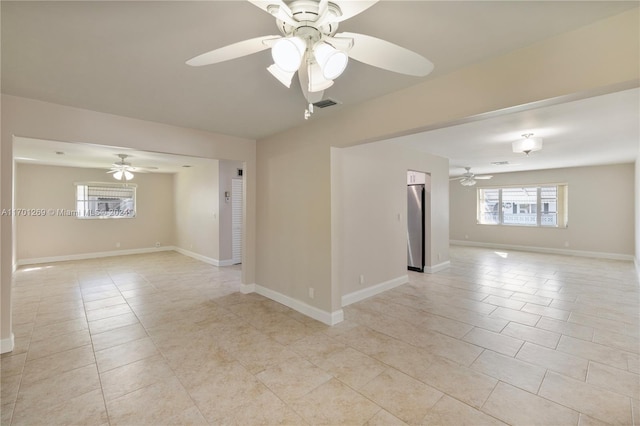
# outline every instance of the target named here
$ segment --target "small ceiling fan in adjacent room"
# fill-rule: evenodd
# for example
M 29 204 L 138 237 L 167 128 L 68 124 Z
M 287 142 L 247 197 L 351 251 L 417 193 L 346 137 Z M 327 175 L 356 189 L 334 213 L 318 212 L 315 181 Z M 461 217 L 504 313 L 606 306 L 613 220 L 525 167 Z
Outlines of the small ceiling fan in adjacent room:
M 466 186 L 472 186 L 476 184 L 476 180 L 485 180 L 490 179 L 494 176 L 490 175 L 483 175 L 477 176 L 470 171 L 470 167 L 465 167 L 466 172 L 462 176 L 449 179 L 452 181 L 459 180 L 461 185 Z
M 111 169 L 106 173 L 113 174 L 114 179 L 122 181 L 128 181 L 134 179 L 134 172 L 139 173 L 145 173 L 151 170 L 158 169 L 155 167 L 135 167 L 131 165 L 131 163 L 125 161 L 129 156 L 125 154 L 117 154 L 121 161 L 113 163 Z
M 367 35 L 348 32 L 337 33 L 338 24 L 364 11 L 375 4 L 379 0 L 295 0 L 286 2 L 282 0 L 248 0 L 253 4 L 273 16 L 281 35 L 268 35 L 242 41 L 204 53 L 187 61 L 187 65 L 196 66 L 209 65 L 234 59 L 259 52 L 270 48 L 274 63 L 266 69 L 288 89 L 291 85 L 293 77 L 297 72 L 303 94 L 309 105 L 305 119 L 313 112 L 312 104 L 322 100 L 324 91 L 333 85 L 335 79 L 341 75 L 350 59 L 393 72 L 420 77 L 425 76 L 433 70 L 434 66 L 429 60 L 414 52 L 384 40 Z

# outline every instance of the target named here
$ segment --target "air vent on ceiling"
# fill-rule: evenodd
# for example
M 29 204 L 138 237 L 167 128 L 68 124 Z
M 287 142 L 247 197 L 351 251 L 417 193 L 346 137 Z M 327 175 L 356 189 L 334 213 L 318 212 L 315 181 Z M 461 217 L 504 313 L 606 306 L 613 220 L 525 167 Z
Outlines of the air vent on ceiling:
M 328 98 L 323 100 L 313 103 L 314 106 L 318 108 L 324 108 L 336 105 L 341 103 L 337 101 L 330 98 Z

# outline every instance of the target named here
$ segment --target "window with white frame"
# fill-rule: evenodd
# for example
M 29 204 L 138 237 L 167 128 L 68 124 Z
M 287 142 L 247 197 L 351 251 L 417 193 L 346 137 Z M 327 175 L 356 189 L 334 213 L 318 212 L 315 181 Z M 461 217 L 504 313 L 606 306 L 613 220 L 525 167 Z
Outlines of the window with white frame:
M 505 187 L 477 188 L 477 223 L 487 225 L 508 225 L 550 227 L 566 227 L 568 223 L 568 184 L 555 184 L 553 185 L 533 185 Z
M 136 215 L 136 184 L 115 184 L 107 183 L 91 182 L 89 183 L 76 183 L 76 217 L 84 219 L 129 218 L 134 218 Z

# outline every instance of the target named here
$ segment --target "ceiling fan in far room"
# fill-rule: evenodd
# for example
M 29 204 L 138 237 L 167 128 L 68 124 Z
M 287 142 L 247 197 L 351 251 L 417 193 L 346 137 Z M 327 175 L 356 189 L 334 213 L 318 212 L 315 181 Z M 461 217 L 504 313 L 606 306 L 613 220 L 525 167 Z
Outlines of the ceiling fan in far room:
M 131 165 L 131 163 L 124 161 L 131 156 L 124 154 L 116 154 L 120 159 L 120 161 L 113 163 L 110 170 L 106 173 L 113 174 L 114 179 L 124 181 L 128 181 L 134 178 L 134 172 L 139 173 L 146 173 L 152 170 L 156 170 L 158 167 L 135 167 Z
M 469 167 L 465 167 L 466 172 L 462 176 L 450 179 L 450 181 L 459 180 L 461 185 L 466 186 L 472 186 L 476 184 L 476 180 L 487 180 L 492 178 L 492 175 L 482 175 L 478 176 L 471 172 Z
M 350 58 L 366 64 L 397 73 L 420 77 L 425 76 L 433 70 L 434 66 L 429 60 L 414 52 L 384 40 L 367 35 L 348 32 L 337 33 L 338 24 L 364 11 L 375 4 L 379 0 L 295 0 L 286 2 L 282 0 L 247 0 L 273 16 L 281 35 L 268 35 L 242 41 L 204 53 L 187 61 L 187 65 L 196 66 L 209 65 L 234 59 L 259 52 L 270 48 L 274 63 L 266 69 L 288 89 L 291 85 L 293 76 L 297 72 L 303 94 L 309 105 L 305 113 L 306 120 L 313 111 L 313 104 L 322 100 L 324 93 L 344 71 Z

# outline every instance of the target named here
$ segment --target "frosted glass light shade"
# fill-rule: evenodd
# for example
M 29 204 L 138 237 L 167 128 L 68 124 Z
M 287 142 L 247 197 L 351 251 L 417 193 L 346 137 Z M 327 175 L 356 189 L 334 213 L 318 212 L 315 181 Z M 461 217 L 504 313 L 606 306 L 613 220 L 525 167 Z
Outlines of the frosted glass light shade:
M 538 138 L 528 137 L 529 138 L 524 138 L 513 142 L 512 146 L 513 152 L 520 153 L 525 153 L 528 155 L 530 152 L 542 150 L 542 139 Z
M 320 67 L 317 63 L 313 63 L 308 66 L 309 84 L 309 92 L 319 92 L 325 90 L 333 85 L 334 82 L 331 80 L 327 80 L 323 75 L 322 71 Z
M 134 175 L 130 172 L 125 170 L 123 171 L 118 171 L 113 174 L 114 179 L 119 180 L 123 180 L 127 181 L 133 179 Z
M 276 41 L 271 50 L 272 56 L 275 63 L 280 69 L 288 73 L 297 71 L 300 66 L 306 49 L 305 42 L 298 37 L 288 37 L 286 38 L 282 38 Z
M 324 42 L 319 42 L 314 48 L 314 55 L 318 64 L 322 70 L 323 75 L 327 80 L 332 80 L 340 76 L 347 66 L 348 60 L 348 56 L 346 53 L 336 49 L 330 45 Z
M 292 81 L 293 76 L 296 72 L 287 72 L 283 70 L 276 64 L 271 64 L 267 69 L 270 73 L 284 85 L 288 88 L 290 88 Z

